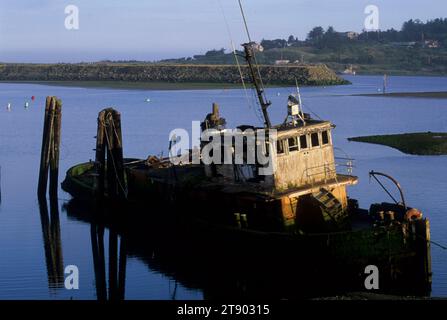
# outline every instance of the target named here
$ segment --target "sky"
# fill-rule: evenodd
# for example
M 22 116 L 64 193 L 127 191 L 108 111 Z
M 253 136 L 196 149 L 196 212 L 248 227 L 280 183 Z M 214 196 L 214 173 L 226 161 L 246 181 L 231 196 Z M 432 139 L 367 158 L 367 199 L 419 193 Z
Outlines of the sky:
M 210 49 L 231 48 L 231 39 L 237 46 L 247 40 L 237 0 L 0 0 L 0 62 L 72 62 L 110 60 L 145 60 L 152 61 L 167 58 L 190 56 L 203 53 Z M 242 0 L 252 39 L 258 41 L 263 39 L 286 38 L 291 34 L 301 39 L 305 38 L 309 30 L 318 25 L 325 27 L 332 26 L 338 31 L 362 31 L 367 16 L 364 12 L 367 5 L 376 5 L 379 9 L 379 25 L 382 30 L 391 28 L 400 29 L 403 22 L 412 18 L 424 21 L 435 18 L 447 17 L 447 0 L 259 0 Z M 66 18 L 71 18 L 72 11 L 66 14 L 65 9 L 72 4 L 79 9 L 79 29 L 66 29 Z M 69 26 L 73 26 L 73 20 L 69 19 Z

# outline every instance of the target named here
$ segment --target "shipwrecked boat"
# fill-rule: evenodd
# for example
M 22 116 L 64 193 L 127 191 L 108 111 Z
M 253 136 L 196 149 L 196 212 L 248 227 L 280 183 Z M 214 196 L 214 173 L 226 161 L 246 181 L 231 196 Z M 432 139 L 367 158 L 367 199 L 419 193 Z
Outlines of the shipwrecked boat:
M 318 120 L 303 112 L 300 92 L 288 96 L 286 121 L 278 125 L 271 124 L 268 112 L 269 102 L 266 98 L 255 57 L 256 51 L 261 49 L 259 45 L 250 42 L 243 45 L 245 58 L 250 71 L 250 78 L 256 91 L 264 123 L 263 127 L 244 125 L 232 130 L 226 128 L 226 120 L 221 117 L 217 104 L 201 124 L 201 144 L 194 149 L 179 153 L 171 152 L 170 158 L 160 159 L 154 156 L 144 159 L 122 159 L 122 142 L 119 124 L 114 117 L 115 111 L 107 109 L 100 114 L 98 136 L 108 143 L 98 144 L 96 161 L 77 165 L 69 170 L 61 187 L 78 199 L 120 198 L 126 202 L 151 205 L 173 203 L 177 209 L 173 211 L 181 224 L 188 225 L 191 237 L 197 237 L 198 231 L 204 245 L 240 251 L 244 254 L 283 257 L 300 264 L 312 265 L 311 269 L 327 273 L 329 268 L 333 277 L 353 278 L 362 286 L 365 275 L 365 268 L 370 265 L 377 266 L 385 288 L 395 291 L 402 289 L 407 293 L 428 295 L 431 285 L 430 231 L 428 220 L 416 209 L 407 206 L 399 184 L 391 176 L 371 171 L 371 176 L 389 178 L 401 192 L 401 201 L 373 204 L 367 209 L 359 208 L 358 202 L 348 196 L 347 187 L 356 185 L 359 179 L 352 174 L 353 159 L 347 158 L 335 158 L 332 134 L 334 126 L 330 121 Z M 171 141 L 172 147 L 176 144 L 176 137 Z M 105 162 L 105 148 L 108 155 Z M 342 167 L 346 172 L 340 173 Z

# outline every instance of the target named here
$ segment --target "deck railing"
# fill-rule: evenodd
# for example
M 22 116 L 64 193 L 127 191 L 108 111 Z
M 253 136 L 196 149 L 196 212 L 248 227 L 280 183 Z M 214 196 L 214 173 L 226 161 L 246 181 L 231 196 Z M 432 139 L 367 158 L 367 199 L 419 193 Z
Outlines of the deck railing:
M 328 180 L 333 179 L 337 182 L 337 168 L 341 167 L 346 169 L 346 174 L 351 175 L 353 171 L 354 165 L 354 159 L 350 158 L 343 158 L 337 157 L 335 162 L 327 163 L 320 165 L 306 168 L 303 174 L 306 178 L 306 182 L 310 183 L 312 187 L 318 182 L 324 181 L 326 184 Z M 321 179 L 317 177 L 323 178 Z

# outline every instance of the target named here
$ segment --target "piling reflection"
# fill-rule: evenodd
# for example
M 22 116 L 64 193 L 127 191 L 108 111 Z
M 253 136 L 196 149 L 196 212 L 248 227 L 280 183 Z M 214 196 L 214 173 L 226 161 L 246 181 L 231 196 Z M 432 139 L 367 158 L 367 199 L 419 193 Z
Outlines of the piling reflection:
M 64 287 L 64 272 L 63 255 L 61 241 L 61 237 L 59 215 L 59 211 L 57 198 L 51 197 L 50 201 L 50 210 L 48 210 L 48 204 L 46 199 L 40 199 L 39 202 L 40 216 L 46 264 L 49 288 L 60 288 Z
M 113 301 L 124 300 L 125 296 L 125 278 L 127 258 L 126 241 L 124 236 L 119 237 L 117 232 L 113 228 L 109 230 L 108 261 L 108 286 L 107 288 L 106 273 L 106 262 L 104 240 L 105 229 L 104 225 L 96 222 L 91 222 L 91 241 L 95 279 L 97 299 L 102 301 L 109 300 Z

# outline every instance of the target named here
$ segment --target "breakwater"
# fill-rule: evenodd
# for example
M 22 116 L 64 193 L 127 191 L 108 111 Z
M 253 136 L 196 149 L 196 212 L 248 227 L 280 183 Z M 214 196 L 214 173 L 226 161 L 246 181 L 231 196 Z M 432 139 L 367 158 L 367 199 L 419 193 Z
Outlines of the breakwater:
M 241 80 L 237 67 L 230 65 L 181 65 L 117 63 L 84 63 L 80 64 L 0 64 L 0 81 L 116 81 L 148 83 L 153 82 L 164 83 L 216 83 L 239 84 Z M 295 77 L 300 85 L 332 85 L 347 84 L 348 82 L 336 75 L 334 71 L 323 65 L 304 65 L 276 66 L 267 65 L 259 67 L 261 74 L 266 85 L 295 85 Z M 241 67 L 245 80 L 248 81 L 248 71 L 247 67 Z

